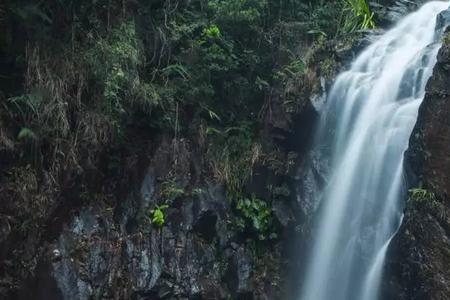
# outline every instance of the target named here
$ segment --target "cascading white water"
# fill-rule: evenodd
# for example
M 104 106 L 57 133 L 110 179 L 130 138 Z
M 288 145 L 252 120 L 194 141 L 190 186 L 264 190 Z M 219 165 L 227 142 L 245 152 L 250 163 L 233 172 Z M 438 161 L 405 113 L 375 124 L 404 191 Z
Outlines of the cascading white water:
M 407 147 L 409 138 L 416 120 L 419 106 L 424 96 L 426 83 L 431 74 L 440 44 L 435 31 L 437 14 L 449 7 L 449 2 L 432 1 L 399 22 L 396 26 L 379 37 L 354 61 L 350 69 L 338 77 L 322 110 L 320 123 L 314 149 L 330 159 L 330 172 L 326 186 L 319 196 L 320 202 L 314 236 L 299 300 L 377 300 L 385 255 L 390 241 L 401 223 L 403 205 L 401 199 L 405 189 L 403 179 L 403 154 Z

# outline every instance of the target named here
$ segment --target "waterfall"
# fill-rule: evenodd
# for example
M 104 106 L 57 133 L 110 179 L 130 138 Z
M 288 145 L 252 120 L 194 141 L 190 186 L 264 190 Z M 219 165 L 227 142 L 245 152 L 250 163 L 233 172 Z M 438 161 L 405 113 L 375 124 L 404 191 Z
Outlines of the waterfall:
M 356 58 L 349 70 L 338 76 L 326 102 L 321 109 L 321 118 L 313 150 L 329 161 L 329 171 L 325 186 L 315 197 L 320 204 L 313 226 L 313 235 L 305 266 L 305 273 L 298 300 L 374 300 L 379 298 L 378 292 L 382 274 L 384 258 L 390 242 L 401 224 L 405 184 L 403 177 L 403 155 L 417 117 L 419 106 L 425 94 L 425 86 L 435 64 L 440 38 L 436 31 L 436 16 L 450 6 L 448 2 L 433 1 L 426 4 L 400 21 L 390 30 L 381 35 Z

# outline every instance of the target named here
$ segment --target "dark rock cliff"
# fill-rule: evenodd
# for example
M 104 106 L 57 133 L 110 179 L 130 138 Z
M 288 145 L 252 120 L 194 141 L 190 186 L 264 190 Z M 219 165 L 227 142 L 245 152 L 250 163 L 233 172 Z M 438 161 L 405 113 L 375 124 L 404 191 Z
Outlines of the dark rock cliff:
M 8 294 L 7 298 L 14 299 L 230 299 L 275 299 L 280 297 L 280 269 L 283 265 L 281 255 L 281 244 L 276 242 L 260 255 L 255 257 L 253 246 L 241 238 L 231 222 L 233 213 L 222 186 L 206 183 L 194 193 L 184 193 L 175 197 L 173 206 L 165 212 L 166 223 L 160 229 L 153 225 L 148 217 L 149 210 L 156 204 L 160 196 L 161 184 L 158 180 L 171 169 L 173 160 L 173 143 L 163 140 L 146 165 L 132 165 L 137 174 L 131 176 L 138 182 L 132 185 L 128 192 L 123 194 L 118 204 L 100 200 L 73 210 L 63 219 L 60 231 L 54 227 L 55 239 L 41 240 L 36 249 L 29 249 L 25 252 L 19 249 L 14 251 L 22 254 L 19 261 L 4 260 L 12 270 L 17 263 L 35 265 L 33 275 L 26 279 L 16 292 Z M 183 188 L 188 189 L 189 183 L 197 174 L 192 169 L 197 159 L 186 142 L 180 142 L 177 153 L 177 175 L 184 180 Z M 289 218 L 280 217 L 279 224 L 289 224 Z
M 399 232 L 392 243 L 387 262 L 386 279 L 386 285 L 387 291 L 383 299 L 432 300 L 443 300 L 450 299 L 450 185 L 450 157 L 450 121 L 449 117 L 450 109 L 450 32 L 448 28 L 443 39 L 443 45 L 438 54 L 438 61 L 434 69 L 433 74 L 426 87 L 426 95 L 420 108 L 417 123 L 411 137 L 409 149 L 405 155 L 405 164 L 407 171 L 408 186 L 412 189 L 406 205 L 405 217 Z

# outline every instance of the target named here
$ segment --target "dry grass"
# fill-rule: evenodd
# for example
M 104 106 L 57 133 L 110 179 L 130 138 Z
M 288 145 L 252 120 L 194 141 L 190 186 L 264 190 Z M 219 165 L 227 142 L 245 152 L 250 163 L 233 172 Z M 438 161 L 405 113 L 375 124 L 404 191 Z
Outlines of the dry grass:
M 229 191 L 233 193 L 240 193 L 247 180 L 253 175 L 253 170 L 255 165 L 260 162 L 263 156 L 262 146 L 258 143 L 253 143 L 249 150 L 243 149 L 239 157 L 235 157 L 227 144 L 218 155 L 213 155 L 210 161 L 211 169 L 216 180 L 226 185 Z
M 39 48 L 32 49 L 28 48 L 27 53 L 28 66 L 25 79 L 27 92 L 31 94 L 35 93 L 41 98 L 37 106 L 36 114 L 38 125 L 41 129 L 48 130 L 52 132 L 55 138 L 66 138 L 69 134 L 70 130 L 69 117 L 68 118 L 70 106 L 80 108 L 81 92 L 84 85 L 83 81 L 75 70 L 75 66 L 64 58 L 60 59 L 52 57 L 46 57 L 45 54 L 41 54 Z M 73 96 L 72 91 L 73 84 L 77 87 L 77 93 Z
M 94 160 L 99 151 L 110 143 L 113 135 L 112 122 L 98 107 L 98 103 L 87 103 L 83 96 L 87 95 L 87 86 L 82 65 L 69 53 L 64 53 L 55 57 L 43 52 L 37 47 L 28 47 L 27 54 L 28 67 L 26 74 L 26 93 L 32 95 L 38 99 L 33 104 L 33 109 L 29 111 L 26 117 L 24 126 L 35 129 L 41 143 L 46 142 L 50 147 L 51 153 L 38 153 L 52 162 L 51 170 L 56 175 L 63 170 L 74 168 L 80 168 L 82 164 L 80 152 L 87 152 L 90 160 Z M 92 94 L 90 99 L 100 98 Z
M 16 215 L 24 217 L 26 219 L 35 220 L 46 216 L 49 205 L 54 199 L 53 195 L 49 194 L 50 190 L 41 189 L 40 187 L 43 182 L 39 182 L 36 170 L 29 165 L 13 168 L 7 172 L 5 174 L 3 185 L 4 200 L 2 201 L 4 205 L 17 212 Z

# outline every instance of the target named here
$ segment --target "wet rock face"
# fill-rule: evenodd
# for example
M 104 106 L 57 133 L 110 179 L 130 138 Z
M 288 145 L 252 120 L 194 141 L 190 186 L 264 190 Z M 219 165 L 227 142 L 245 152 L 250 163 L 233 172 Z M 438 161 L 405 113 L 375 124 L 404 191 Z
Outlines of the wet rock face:
M 165 222 L 163 226 L 154 226 L 149 216 L 149 211 L 161 202 L 161 184 L 158 179 L 167 169 L 159 164 L 168 161 L 162 156 L 169 155 L 162 146 L 151 161 L 139 184 L 132 188 L 122 202 L 114 208 L 101 201 L 79 208 L 65 224 L 56 239 L 46 244 L 36 257 L 38 267 L 33 276 L 26 281 L 14 299 L 58 300 L 123 299 L 279 299 L 281 289 L 280 269 L 275 268 L 267 272 L 268 266 L 280 266 L 280 255 L 277 251 L 277 244 L 265 247 L 265 259 L 259 261 L 251 245 L 239 238 L 235 229 L 230 223 L 232 211 L 222 186 L 207 184 L 194 193 L 187 193 L 176 197 L 165 211 Z M 178 157 L 181 165 L 188 166 L 192 158 L 187 148 Z M 189 168 L 177 171 L 190 178 Z M 180 187 L 187 187 L 187 182 Z
M 448 174 L 450 167 L 449 147 L 450 143 L 450 122 L 449 118 L 450 106 L 450 85 L 448 84 L 450 79 L 450 41 L 448 41 L 449 30 L 447 29 L 444 38 L 445 42 L 438 55 L 438 61 L 431 78 L 427 85 L 425 98 L 420 108 L 417 123 L 410 140 L 410 147 L 406 155 L 408 165 L 416 176 L 419 181 L 424 183 L 431 189 L 444 196 L 450 195 L 450 178 Z
M 391 245 L 391 249 L 388 255 L 387 268 L 386 292 L 382 299 L 417 300 L 445 300 L 450 299 L 450 272 L 448 267 L 450 263 L 450 242 L 449 238 L 450 230 L 449 208 L 444 204 L 439 202 L 434 203 L 409 203 L 405 216 L 405 221 L 398 235 Z
M 379 0 L 377 1 L 368 1 L 371 8 L 375 15 L 377 22 L 378 26 L 382 27 L 386 27 L 393 23 L 397 21 L 403 16 L 417 9 L 426 2 L 429 0 L 413 0 L 415 1 L 407 0 Z
M 410 146 L 405 156 L 405 167 L 407 171 L 407 177 L 410 188 L 423 188 L 435 194 L 437 199 L 427 199 L 419 201 L 408 200 L 403 224 L 398 234 L 392 243 L 386 266 L 385 295 L 383 299 L 419 299 L 423 300 L 434 299 L 445 300 L 450 298 L 450 221 L 450 155 L 450 84 L 450 50 L 449 29 L 444 35 L 444 43 L 438 54 L 438 61 L 431 78 L 427 85 L 425 98 L 420 108 L 417 123 L 410 139 Z M 446 13 L 441 20 L 445 20 Z

